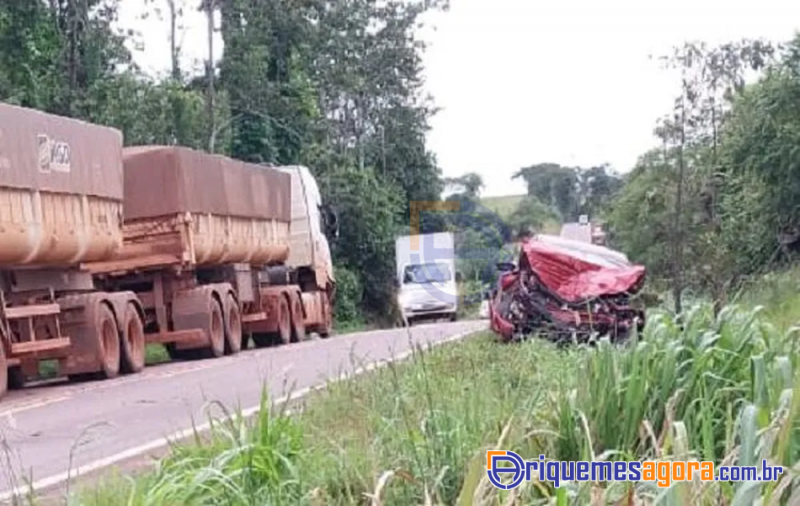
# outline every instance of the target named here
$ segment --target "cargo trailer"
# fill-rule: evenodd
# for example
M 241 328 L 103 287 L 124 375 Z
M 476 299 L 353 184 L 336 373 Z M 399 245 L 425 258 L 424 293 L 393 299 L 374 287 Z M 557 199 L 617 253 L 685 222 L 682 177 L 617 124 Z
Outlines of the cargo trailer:
M 73 378 L 109 378 L 143 369 L 146 344 L 164 344 L 172 358 L 217 357 L 238 352 L 252 341 L 255 346 L 302 340 L 311 330 L 327 337 L 331 331 L 334 282 L 326 233 L 333 231 L 330 210 L 322 204 L 316 183 L 307 167 L 266 167 L 176 146 L 122 147 L 122 134 L 116 130 L 0 103 L 0 321 L 0 336 L 3 342 L 0 369 L 0 394 L 37 375 L 41 360 L 57 360 L 60 374 Z

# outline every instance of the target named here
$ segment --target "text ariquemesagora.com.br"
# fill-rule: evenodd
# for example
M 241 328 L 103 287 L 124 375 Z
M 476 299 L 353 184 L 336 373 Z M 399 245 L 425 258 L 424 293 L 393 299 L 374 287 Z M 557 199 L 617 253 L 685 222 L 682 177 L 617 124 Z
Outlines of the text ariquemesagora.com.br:
M 709 461 L 620 461 L 616 462 L 602 461 L 547 461 L 544 455 L 540 455 L 538 460 L 524 460 L 514 452 L 502 450 L 489 450 L 487 454 L 487 474 L 490 481 L 495 487 L 508 490 L 518 487 L 523 481 L 537 480 L 541 482 L 551 482 L 556 488 L 566 481 L 590 482 L 626 481 L 631 482 L 654 482 L 661 488 L 669 487 L 674 482 L 699 480 L 708 481 L 738 482 L 747 481 L 777 481 L 784 472 L 783 466 L 769 465 L 766 460 L 762 460 L 761 466 L 721 466 L 717 469 L 714 463 Z

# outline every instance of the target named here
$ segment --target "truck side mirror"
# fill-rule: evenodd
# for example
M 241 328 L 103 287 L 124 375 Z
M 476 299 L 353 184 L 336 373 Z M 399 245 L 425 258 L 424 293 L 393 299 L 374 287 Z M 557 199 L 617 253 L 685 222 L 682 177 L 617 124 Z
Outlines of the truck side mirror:
M 320 208 L 323 220 L 325 230 L 324 231 L 326 236 L 332 239 L 335 239 L 339 237 L 339 229 L 338 216 L 329 204 L 322 204 Z
M 515 267 L 513 263 L 511 262 L 501 262 L 497 264 L 497 270 L 501 272 L 506 272 L 513 271 Z

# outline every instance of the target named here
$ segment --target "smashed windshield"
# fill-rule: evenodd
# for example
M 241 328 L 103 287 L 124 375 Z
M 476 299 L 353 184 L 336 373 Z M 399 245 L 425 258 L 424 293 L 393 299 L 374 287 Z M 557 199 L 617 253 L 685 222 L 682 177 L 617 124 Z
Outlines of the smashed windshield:
M 404 283 L 419 283 L 446 282 L 450 281 L 452 276 L 449 268 L 446 264 L 434 263 L 428 263 L 424 264 L 410 265 L 405 267 L 404 278 Z

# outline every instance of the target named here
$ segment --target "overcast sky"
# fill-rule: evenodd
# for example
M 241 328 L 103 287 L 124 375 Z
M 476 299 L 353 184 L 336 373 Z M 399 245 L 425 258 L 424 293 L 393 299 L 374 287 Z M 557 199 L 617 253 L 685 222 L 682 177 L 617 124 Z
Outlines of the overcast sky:
M 425 57 L 427 87 L 442 110 L 433 120 L 429 143 L 446 175 L 453 176 L 472 171 L 480 173 L 486 182 L 485 195 L 520 194 L 526 190 L 520 181 L 511 181 L 511 175 L 522 166 L 543 162 L 583 165 L 608 163 L 621 172 L 629 171 L 637 156 L 655 144 L 651 132 L 657 118 L 669 110 L 677 90 L 675 81 L 649 55 L 662 55 L 684 40 L 699 39 L 714 43 L 749 37 L 763 37 L 778 41 L 788 40 L 800 26 L 800 2 L 793 0 L 675 0 L 664 2 L 632 0 L 451 0 L 451 11 L 430 18 L 436 29 L 425 34 L 431 45 Z M 124 0 L 120 22 L 143 31 L 145 50 L 134 57 L 152 73 L 164 72 L 169 68 L 168 25 L 152 18 L 145 22 L 135 20 L 142 6 L 141 0 Z M 202 15 L 192 11 L 185 17 L 184 44 L 184 66 L 205 57 L 205 22 Z

